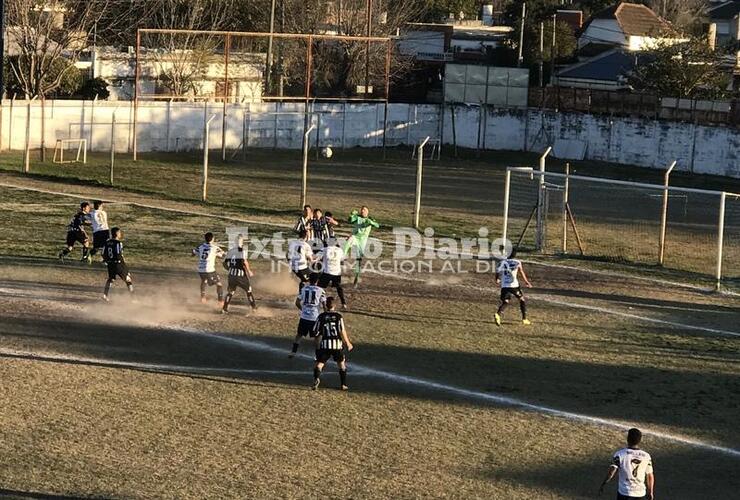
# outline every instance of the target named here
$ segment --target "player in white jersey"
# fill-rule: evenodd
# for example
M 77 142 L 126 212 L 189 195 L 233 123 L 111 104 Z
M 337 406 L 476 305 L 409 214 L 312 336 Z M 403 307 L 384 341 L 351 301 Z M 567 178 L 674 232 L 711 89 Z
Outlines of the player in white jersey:
M 317 255 L 321 260 L 321 274 L 318 282 L 318 286 L 324 289 L 330 286 L 334 286 L 341 301 L 342 309 L 347 309 L 347 304 L 343 288 L 341 283 L 342 273 L 342 265 L 345 258 L 344 252 L 340 245 L 336 240 L 330 239 L 326 247 L 321 250 Z
M 221 308 L 224 302 L 223 293 L 223 286 L 220 277 L 216 271 L 216 259 L 221 258 L 225 255 L 224 251 L 215 243 L 213 232 L 207 232 L 204 236 L 205 242 L 198 247 L 192 250 L 192 255 L 199 257 L 198 267 L 198 271 L 200 278 L 200 297 L 201 303 L 207 303 L 206 290 L 208 286 L 216 286 L 218 301 Z
M 618 487 L 617 500 L 645 499 L 654 500 L 654 487 L 655 481 L 651 455 L 639 448 L 642 437 L 641 430 L 633 428 L 628 431 L 627 440 L 628 447 L 620 450 L 614 454 L 606 476 L 599 490 L 599 494 L 603 493 L 605 485 L 618 474 Z
M 301 339 L 307 336 L 314 337 L 314 333 L 316 322 L 326 301 L 326 294 L 324 290 L 317 285 L 318 277 L 316 274 L 312 274 L 309 279 L 309 284 L 302 288 L 295 302 L 296 306 L 301 310 L 297 331 L 289 358 L 293 358 L 298 350 Z
M 93 247 L 91 255 L 95 255 L 97 251 L 102 249 L 111 236 L 111 232 L 108 223 L 107 213 L 104 209 L 104 201 L 94 201 L 93 206 L 94 207 L 89 216 L 92 227 L 93 235 Z
M 498 264 L 496 275 L 496 283 L 501 285 L 501 303 L 494 317 L 496 324 L 501 327 L 501 318 L 504 310 L 511 300 L 512 296 L 516 297 L 519 302 L 522 318 L 523 325 L 529 325 L 532 323 L 527 318 L 526 302 L 521 289 L 518 277 L 520 275 L 526 286 L 531 288 L 532 286 L 526 275 L 520 260 L 515 259 L 517 251 L 513 250 L 508 258 L 504 259 Z
M 299 231 L 299 239 L 290 242 L 287 257 L 292 271 L 299 279 L 299 293 L 309 281 L 309 277 L 311 274 L 310 266 L 314 260 L 312 248 L 307 241 L 309 233 L 305 230 Z

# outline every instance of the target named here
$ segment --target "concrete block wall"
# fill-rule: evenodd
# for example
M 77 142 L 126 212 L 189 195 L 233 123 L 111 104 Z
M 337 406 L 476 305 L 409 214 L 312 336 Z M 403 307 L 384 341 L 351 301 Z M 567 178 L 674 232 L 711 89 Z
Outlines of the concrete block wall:
M 540 152 L 559 139 L 584 141 L 587 159 L 663 169 L 675 159 L 680 170 L 740 178 L 740 129 L 700 126 L 687 123 L 612 117 L 534 109 L 502 109 L 455 105 L 454 110 L 454 136 L 459 147 Z M 210 148 L 220 149 L 224 122 L 227 149 L 237 149 L 246 140 L 249 147 L 300 149 L 302 145 L 305 116 L 303 103 L 227 104 L 225 119 L 221 103 L 143 102 L 139 105 L 138 125 L 138 146 L 140 151 L 182 151 L 202 149 L 204 117 L 214 116 L 210 130 Z M 115 145 L 119 152 L 131 151 L 133 142 L 133 106 L 131 102 L 48 101 L 44 104 L 46 146 L 52 149 L 57 139 L 86 138 L 92 151 L 108 151 L 110 147 L 112 114 L 116 111 Z M 379 147 L 383 144 L 385 108 L 383 104 L 349 103 L 310 103 L 310 123 L 316 127 L 310 136 L 311 145 L 330 146 L 336 148 Z M 413 146 L 427 136 L 443 139 L 443 144 L 453 144 L 453 110 L 451 106 L 403 104 L 393 103 L 387 109 L 388 124 L 385 133 L 387 146 Z M 0 136 L 1 150 L 24 149 L 27 114 L 27 102 L 4 100 L 2 106 Z M 41 102 L 31 101 L 31 147 L 38 148 L 41 143 Z

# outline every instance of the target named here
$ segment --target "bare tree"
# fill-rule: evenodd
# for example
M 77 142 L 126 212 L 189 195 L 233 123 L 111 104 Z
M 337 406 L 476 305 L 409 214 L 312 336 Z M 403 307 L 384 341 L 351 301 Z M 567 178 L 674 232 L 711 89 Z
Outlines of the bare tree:
M 8 59 L 11 72 L 21 90 L 29 97 L 44 96 L 58 89 L 69 73 L 77 69 L 70 63 L 78 58 L 79 53 L 87 47 L 91 36 L 92 29 L 108 6 L 108 0 L 67 1 L 57 0 L 44 2 L 37 0 L 11 0 L 6 3 L 8 50 Z
M 708 4 L 707 0 L 650 0 L 648 3 L 655 13 L 674 24 L 677 29 L 687 31 L 694 31 L 701 26 L 705 11 Z
M 206 77 L 210 65 L 221 58 L 218 53 L 224 50 L 223 45 L 225 37 L 211 34 L 187 33 L 160 33 L 146 36 L 142 43 L 142 56 L 143 64 L 152 63 L 159 83 L 168 88 L 172 95 L 181 96 L 196 95 L 203 92 L 198 83 Z M 156 8 L 152 9 L 148 25 L 153 28 L 189 30 L 218 30 L 227 26 L 233 13 L 231 0 L 156 0 Z

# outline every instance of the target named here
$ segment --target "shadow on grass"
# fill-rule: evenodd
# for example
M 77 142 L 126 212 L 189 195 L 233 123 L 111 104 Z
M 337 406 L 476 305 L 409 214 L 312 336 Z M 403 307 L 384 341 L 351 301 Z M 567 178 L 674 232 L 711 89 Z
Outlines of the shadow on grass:
M 723 373 L 667 370 L 657 366 L 610 365 L 538 358 L 536 352 L 522 352 L 520 356 L 507 356 L 490 353 L 451 351 L 359 342 L 349 357 L 350 368 L 353 362 L 390 374 L 392 378 L 374 377 L 350 378 L 350 386 L 356 391 L 462 404 L 489 405 L 483 398 L 469 398 L 445 389 L 398 379 L 394 375 L 413 377 L 490 394 L 510 395 L 531 403 L 611 419 L 706 430 L 727 445 L 736 446 L 740 443 L 736 420 L 740 405 L 740 376 Z M 306 377 L 289 377 L 280 381 L 289 386 L 307 386 L 311 378 L 311 358 L 289 360 L 286 356 L 292 342 L 292 328 L 280 335 L 246 335 L 216 336 L 173 329 L 94 323 L 61 318 L 53 319 L 6 317 L 0 327 L 0 337 L 9 345 L 21 345 L 27 350 L 111 361 L 209 368 L 265 370 L 305 370 Z M 264 381 L 258 373 L 222 375 L 231 379 Z M 335 375 L 326 374 L 328 388 L 336 384 Z M 312 348 L 305 341 L 301 352 L 312 356 Z M 126 323 L 126 317 L 117 317 L 112 309 L 112 320 Z
M 0 488 L 0 498 L 4 498 L 21 500 L 25 499 L 44 500 L 94 500 L 107 498 L 108 497 L 94 496 L 78 496 L 66 494 L 54 494 L 10 489 Z

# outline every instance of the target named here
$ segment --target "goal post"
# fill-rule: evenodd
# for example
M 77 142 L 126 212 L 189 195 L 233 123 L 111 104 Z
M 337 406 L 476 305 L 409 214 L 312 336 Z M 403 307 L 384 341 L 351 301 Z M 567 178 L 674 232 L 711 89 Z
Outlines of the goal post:
M 87 139 L 79 138 L 74 139 L 57 139 L 54 152 L 53 163 L 60 164 L 80 163 L 87 164 Z M 65 151 L 72 152 L 71 156 L 68 155 L 65 159 Z
M 740 256 L 740 239 L 728 236 L 740 223 L 740 202 L 732 205 L 732 211 L 723 208 L 740 195 L 715 191 L 583 176 L 541 171 L 530 168 L 508 168 L 506 174 L 504 208 L 503 237 L 520 249 L 552 255 L 573 255 L 576 247 L 583 258 L 615 263 L 657 266 L 660 259 L 661 240 L 664 245 L 664 265 L 666 269 L 686 272 L 698 279 L 716 285 L 740 272 L 723 267 L 728 255 Z

